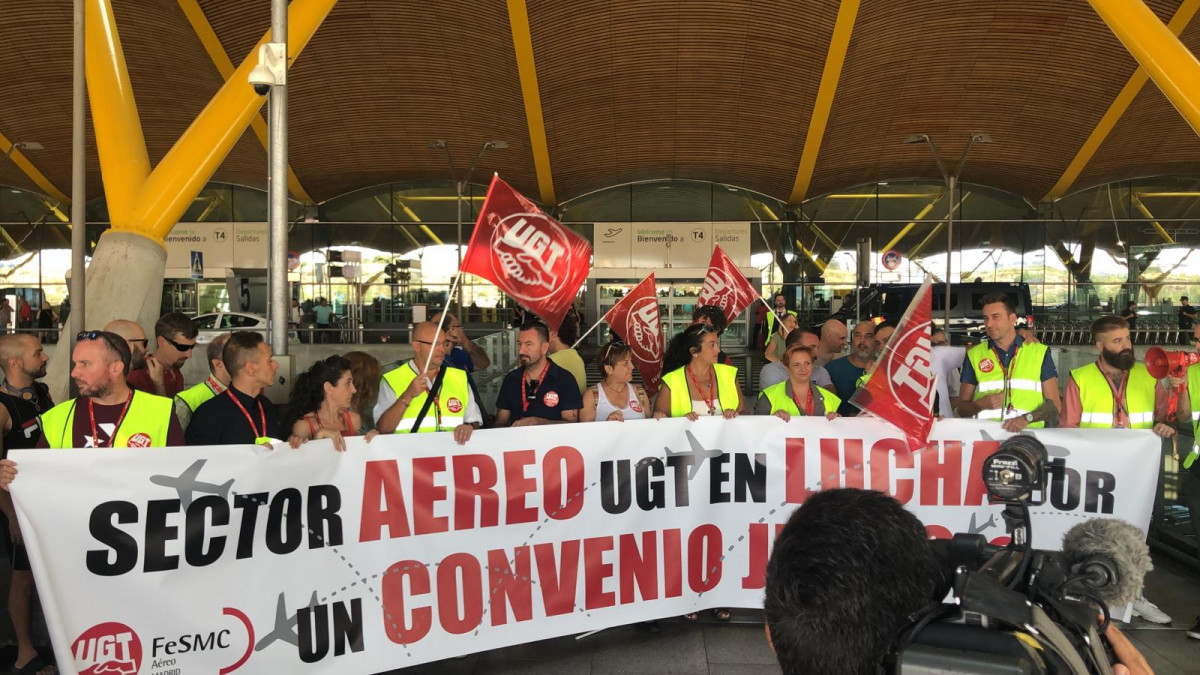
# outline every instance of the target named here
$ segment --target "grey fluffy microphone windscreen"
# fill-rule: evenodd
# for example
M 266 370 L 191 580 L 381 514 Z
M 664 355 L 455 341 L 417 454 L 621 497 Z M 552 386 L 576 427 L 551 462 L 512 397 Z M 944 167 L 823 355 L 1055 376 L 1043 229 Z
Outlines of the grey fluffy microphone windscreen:
M 1085 564 L 1081 572 L 1090 573 L 1086 585 L 1096 598 L 1114 607 L 1135 601 L 1141 590 L 1145 574 L 1153 568 L 1144 532 L 1124 520 L 1098 518 L 1086 521 L 1073 527 L 1064 535 L 1062 550 L 1072 563 L 1080 563 L 1092 559 L 1092 564 Z M 1104 559 L 1111 562 L 1115 575 L 1106 575 L 1099 570 Z

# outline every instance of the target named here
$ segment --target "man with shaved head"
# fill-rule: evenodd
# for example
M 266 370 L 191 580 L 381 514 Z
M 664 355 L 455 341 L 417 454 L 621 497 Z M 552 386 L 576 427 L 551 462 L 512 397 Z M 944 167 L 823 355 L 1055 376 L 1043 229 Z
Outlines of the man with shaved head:
M 146 356 L 148 349 L 148 340 L 142 327 L 134 321 L 122 319 L 118 319 L 110 322 L 102 329 L 124 338 L 129 347 L 131 356 L 130 370 L 137 370 L 147 367 Z
M 848 339 L 848 332 L 845 323 L 836 319 L 828 319 L 821 327 L 819 354 L 816 360 L 817 365 L 823 366 L 840 357 Z
M 10 450 L 36 447 L 40 432 L 40 415 L 54 406 L 48 388 L 36 379 L 45 376 L 47 359 L 38 339 L 28 334 L 7 334 L 0 337 L 0 365 L 5 377 L 0 386 L 0 429 L 3 433 L 0 455 L 6 458 Z M 8 609 L 17 642 L 16 670 L 20 671 L 34 663 L 33 673 L 42 671 L 33 661 L 39 656 L 32 641 L 31 629 L 34 580 L 11 498 L 7 492 L 0 492 L 0 508 L 7 520 L 9 537 L 12 543 L 10 558 L 12 573 L 8 602 Z
M 453 431 L 455 441 L 461 445 L 468 441 L 473 431 L 482 424 L 482 417 L 470 391 L 466 371 L 444 364 L 445 357 L 453 345 L 452 339 L 433 322 L 424 322 L 416 325 L 411 336 L 414 358 L 402 364 L 394 364 L 384 371 L 374 412 L 377 429 L 382 433 L 400 433 Z

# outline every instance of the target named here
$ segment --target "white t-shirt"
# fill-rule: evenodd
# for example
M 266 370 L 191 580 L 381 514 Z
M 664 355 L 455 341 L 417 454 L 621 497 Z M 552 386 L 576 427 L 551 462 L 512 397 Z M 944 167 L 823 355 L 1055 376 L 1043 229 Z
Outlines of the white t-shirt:
M 625 420 L 640 419 L 646 419 L 646 413 L 637 397 L 634 385 L 630 382 L 627 386 L 628 399 L 623 407 L 618 407 L 609 400 L 602 383 L 597 383 L 596 388 L 597 392 L 596 403 L 596 421 L 605 421 L 612 412 L 619 410 Z

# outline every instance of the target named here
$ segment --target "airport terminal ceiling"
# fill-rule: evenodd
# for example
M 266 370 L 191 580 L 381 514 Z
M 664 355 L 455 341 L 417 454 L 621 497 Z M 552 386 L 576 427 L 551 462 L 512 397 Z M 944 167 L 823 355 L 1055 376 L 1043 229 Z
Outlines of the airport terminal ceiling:
M 482 184 L 493 171 L 570 222 L 596 222 L 603 210 L 580 207 L 629 185 L 715 185 L 759 204 L 727 220 L 797 220 L 796 237 L 806 242 L 806 218 L 836 229 L 850 242 L 874 220 L 918 223 L 909 236 L 922 238 L 946 212 L 947 200 L 928 144 L 905 144 L 911 134 L 928 133 L 951 164 L 973 132 L 987 134 L 992 142 L 972 146 L 958 195 L 967 241 L 1017 249 L 1024 229 L 971 220 L 1026 220 L 1070 241 L 1094 234 L 1099 246 L 1166 243 L 1157 226 L 1114 227 L 1114 219 L 1154 220 L 1178 243 L 1194 243 L 1195 189 L 1200 170 L 1200 139 L 1153 83 L 1146 83 L 1108 129 L 1102 120 L 1137 71 L 1137 63 L 1084 0 L 984 2 L 973 0 L 864 2 L 852 19 L 832 103 L 823 109 L 819 98 L 826 62 L 837 52 L 840 0 L 658 3 L 651 0 L 403 3 L 341 0 L 292 68 L 289 78 L 291 195 L 299 202 L 320 205 L 321 219 L 343 222 L 453 222 L 453 200 L 428 219 L 414 202 L 386 202 L 387 217 L 327 217 L 352 196 L 449 181 L 445 153 L 427 146 L 435 138 L 449 142 L 460 175 L 486 140 L 502 140 L 508 147 L 484 152 L 472 180 Z M 223 82 L 218 61 L 241 62 L 269 26 L 269 3 L 246 0 L 147 0 L 114 6 L 151 161 L 157 163 Z M 0 149 L 21 141 L 43 146 L 0 166 L 0 184 L 48 195 L 55 204 L 70 185 L 71 1 L 8 0 L 0 8 Z M 267 155 L 256 134 L 247 131 L 212 180 L 262 189 Z M 1150 0 L 1147 4 L 1161 20 L 1181 26 L 1180 40 L 1195 53 L 1200 46 L 1200 25 L 1194 1 Z M 97 196 L 102 184 L 94 143 L 88 142 L 89 193 Z M 539 116 L 529 114 L 530 90 L 522 85 L 521 68 L 536 78 Z M 902 190 L 913 197 L 865 199 L 854 194 Z M 528 42 L 512 27 L 522 11 L 528 22 Z M 806 142 L 818 114 L 827 119 L 824 129 Z M 454 193 L 430 188 L 428 204 Z M 1080 157 L 1089 140 L 1100 140 L 1093 153 Z M 436 238 L 454 229 L 430 224 Z M 709 214 L 723 218 L 714 200 Z

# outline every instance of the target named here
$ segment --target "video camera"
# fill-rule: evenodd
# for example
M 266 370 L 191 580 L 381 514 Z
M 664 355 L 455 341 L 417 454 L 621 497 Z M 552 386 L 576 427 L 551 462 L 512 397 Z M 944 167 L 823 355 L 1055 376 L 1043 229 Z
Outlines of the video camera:
M 952 590 L 954 602 L 935 605 L 921 613 L 898 635 L 884 668 L 889 672 L 910 675 L 949 673 L 1112 674 L 1113 657 L 1103 634 L 1109 620 L 1108 607 L 1128 604 L 1138 596 L 1144 575 L 1151 567 L 1143 532 L 1122 520 L 1092 519 L 1073 527 L 1064 538 L 1062 552 L 1031 549 L 1029 506 L 1045 503 L 1047 450 L 1034 436 L 1022 435 L 1009 438 L 983 464 L 983 478 L 991 503 L 1004 503 L 1003 519 L 1012 541 L 1004 548 L 988 545 L 982 534 L 956 534 L 953 539 L 930 542 L 943 565 L 942 590 Z

